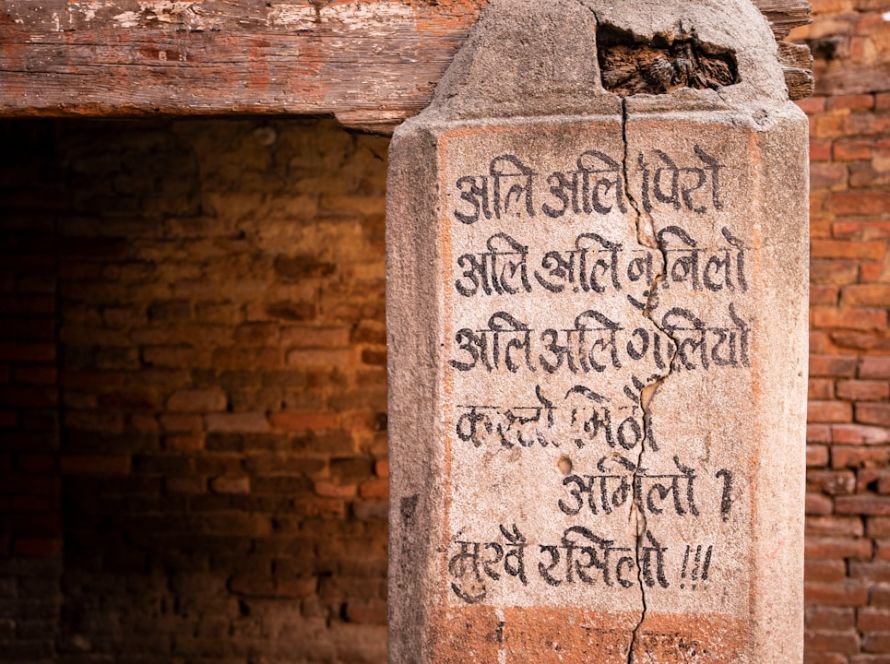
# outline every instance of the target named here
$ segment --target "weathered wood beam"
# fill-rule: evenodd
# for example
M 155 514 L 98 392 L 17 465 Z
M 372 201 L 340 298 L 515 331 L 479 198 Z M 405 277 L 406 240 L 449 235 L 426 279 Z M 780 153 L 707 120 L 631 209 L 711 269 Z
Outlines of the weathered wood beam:
M 334 114 L 346 125 L 385 130 L 426 107 L 437 82 L 477 18 L 485 0 L 270 0 L 0 0 L 0 116 L 27 116 L 176 114 L 181 115 L 261 114 Z M 791 27 L 807 21 L 809 4 L 806 0 L 756 0 L 781 39 Z M 795 64 L 789 86 L 793 95 L 802 95 L 801 68 Z
M 754 3 L 764 15 L 770 23 L 778 41 L 788 36 L 791 30 L 811 22 L 811 5 L 809 0 L 753 0 Z

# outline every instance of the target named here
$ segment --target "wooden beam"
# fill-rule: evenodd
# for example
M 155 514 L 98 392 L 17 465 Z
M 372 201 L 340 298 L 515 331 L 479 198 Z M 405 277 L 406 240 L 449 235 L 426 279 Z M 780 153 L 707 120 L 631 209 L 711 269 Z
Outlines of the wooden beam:
M 795 100 L 808 97 L 813 94 L 815 82 L 813 71 L 814 61 L 809 46 L 779 41 L 779 59 L 783 66 L 790 99 Z
M 782 40 L 796 27 L 802 26 L 810 23 L 812 19 L 811 14 L 812 10 L 810 0 L 752 0 L 770 23 L 777 40 Z
M 202 115 L 239 114 L 332 114 L 348 125 L 385 131 L 426 106 L 437 82 L 477 18 L 486 0 L 125 0 L 0 0 L 0 116 L 120 116 L 150 114 Z M 756 0 L 780 36 L 804 19 L 807 0 Z

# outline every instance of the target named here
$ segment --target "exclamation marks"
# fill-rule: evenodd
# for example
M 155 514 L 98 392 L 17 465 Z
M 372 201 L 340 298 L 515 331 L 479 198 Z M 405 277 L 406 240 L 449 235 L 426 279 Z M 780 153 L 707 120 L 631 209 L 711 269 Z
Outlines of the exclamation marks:
M 498 644 L 498 659 L 497 664 L 507 664 L 507 652 L 505 642 L 505 635 L 504 633 L 506 624 L 505 615 L 503 609 L 499 607 L 496 610 L 496 614 L 497 622 L 495 635 L 496 641 Z
M 695 545 L 694 554 L 692 545 L 687 545 L 685 551 L 682 567 L 680 588 L 685 590 L 687 579 L 690 583 L 690 590 L 695 591 L 699 583 L 703 583 L 707 581 L 710 567 L 713 545 L 708 545 L 706 549 L 703 545 Z M 690 572 L 690 557 L 692 557 L 692 568 Z

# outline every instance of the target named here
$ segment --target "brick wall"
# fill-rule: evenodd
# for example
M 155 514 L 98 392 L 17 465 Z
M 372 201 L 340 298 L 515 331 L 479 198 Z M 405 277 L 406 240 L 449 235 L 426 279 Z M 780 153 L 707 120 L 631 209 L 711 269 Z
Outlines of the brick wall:
M 875 0 L 815 0 L 816 21 L 794 35 L 809 42 L 816 56 L 817 96 L 800 103 L 811 119 L 812 219 L 810 404 L 809 408 L 806 578 L 807 616 L 807 659 L 814 664 L 881 664 L 890 662 L 890 399 L 890 332 L 886 315 L 890 302 L 890 15 L 890 2 Z
M 381 662 L 385 659 L 386 465 L 383 205 L 386 139 L 348 134 L 329 121 L 166 121 L 142 122 L 5 122 L 0 127 L 4 148 L 0 198 L 0 661 L 84 664 L 187 662 Z M 827 0 L 816 2 L 817 21 L 796 36 L 809 41 L 818 57 L 819 92 L 802 105 L 812 118 L 813 238 L 807 573 L 807 658 L 814 664 L 880 664 L 890 660 L 890 222 L 890 24 L 882 15 L 890 2 Z
M 58 211 L 65 206 L 64 181 L 54 157 L 53 127 L 47 123 L 17 123 L 0 125 L 0 142 L 9 158 L 0 162 L 0 658 L 33 662 L 51 662 L 60 599 L 59 584 L 62 533 L 58 468 L 58 408 L 59 398 L 56 337 L 58 288 L 55 232 Z
M 0 659 L 33 662 L 40 648 L 66 662 L 380 662 L 385 656 L 386 501 L 387 497 L 383 221 L 386 139 L 349 135 L 331 122 L 142 122 L 7 123 L 4 162 L 13 179 L 3 204 L 26 212 L 4 218 L 4 249 L 17 257 L 4 262 L 0 339 L 0 426 L 5 427 L 1 465 L 4 526 L 0 543 L 10 568 L 0 567 Z M 63 485 L 64 573 L 32 578 L 27 555 L 37 567 L 55 562 L 59 541 L 58 477 Z M 29 186 L 43 175 L 41 168 L 53 170 L 60 193 Z M 49 629 L 38 631 L 33 614 L 49 600 Z M 62 421 L 59 455 L 55 430 L 55 411 Z

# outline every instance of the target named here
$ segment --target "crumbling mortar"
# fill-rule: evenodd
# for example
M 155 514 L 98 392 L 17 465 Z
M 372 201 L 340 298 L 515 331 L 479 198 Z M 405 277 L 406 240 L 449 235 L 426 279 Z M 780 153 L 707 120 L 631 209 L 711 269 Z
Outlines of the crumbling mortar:
M 657 391 L 673 371 L 673 365 L 679 346 L 677 340 L 654 319 L 653 312 L 657 304 L 657 293 L 659 285 L 665 277 L 668 260 L 666 249 L 658 242 L 654 221 L 651 216 L 642 212 L 637 202 L 631 193 L 628 163 L 629 159 L 628 120 L 627 99 L 622 97 L 621 102 L 622 172 L 625 195 L 634 213 L 638 244 L 657 251 L 661 259 L 661 263 L 649 286 L 643 314 L 655 327 L 673 342 L 675 348 L 668 359 L 667 372 L 642 388 L 639 397 L 639 403 L 643 416 L 643 434 L 641 440 L 641 445 L 636 464 L 636 472 L 642 472 L 646 440 L 650 438 L 651 426 L 649 407 Z M 645 583 L 642 577 L 641 550 L 647 527 L 647 517 L 639 508 L 635 501 L 631 501 L 629 518 L 635 515 L 635 560 L 642 607 L 639 620 L 633 630 L 627 656 L 627 664 L 633 664 L 638 640 L 648 610 Z M 644 220 L 648 222 L 648 228 L 643 226 Z

